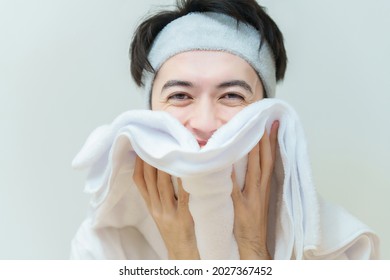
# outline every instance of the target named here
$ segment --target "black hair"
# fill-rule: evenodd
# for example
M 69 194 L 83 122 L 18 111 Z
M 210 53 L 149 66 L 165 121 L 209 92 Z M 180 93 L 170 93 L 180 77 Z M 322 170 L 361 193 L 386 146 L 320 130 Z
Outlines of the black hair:
M 267 41 L 272 51 L 274 57 L 276 69 L 276 81 L 283 80 L 287 64 L 287 58 L 282 34 L 275 22 L 269 16 L 265 11 L 265 8 L 261 7 L 255 0 L 176 0 L 176 10 L 168 10 L 160 11 L 147 17 L 137 28 L 130 47 L 130 54 L 131 64 L 130 68 L 132 77 L 138 86 L 143 86 L 142 76 L 144 70 L 154 73 L 155 71 L 148 60 L 148 55 L 154 40 L 160 31 L 168 24 L 172 21 L 187 14 L 194 12 L 214 12 L 228 15 L 239 21 L 249 24 L 258 30 L 260 36 Z

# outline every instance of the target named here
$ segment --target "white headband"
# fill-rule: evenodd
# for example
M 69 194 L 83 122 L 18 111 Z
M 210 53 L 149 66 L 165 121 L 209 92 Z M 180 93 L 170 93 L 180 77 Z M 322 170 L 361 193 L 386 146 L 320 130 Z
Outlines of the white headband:
M 272 52 L 264 39 L 261 49 L 259 50 L 261 40 L 259 32 L 251 25 L 240 22 L 233 18 L 223 14 L 207 12 L 208 13 L 191 13 L 177 19 L 166 25 L 163 29 L 157 36 L 148 55 L 148 59 L 156 73 L 165 61 L 177 54 L 188 51 L 197 50 L 204 50 L 225 51 L 238 56 L 245 60 L 256 70 L 262 81 L 265 90 L 268 97 L 274 97 L 276 84 L 275 65 Z M 155 77 L 153 73 L 144 71 L 144 75 L 145 95 L 147 96 L 148 107 L 153 82 Z

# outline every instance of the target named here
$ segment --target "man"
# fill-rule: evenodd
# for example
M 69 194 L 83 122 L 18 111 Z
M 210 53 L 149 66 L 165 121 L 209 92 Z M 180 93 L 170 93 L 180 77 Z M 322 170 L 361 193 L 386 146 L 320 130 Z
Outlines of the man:
M 92 182 L 105 187 L 97 192 L 104 195 L 99 200 L 101 205 L 92 221 L 102 228 L 109 226 L 119 229 L 96 230 L 89 222 L 84 223 L 74 243 L 74 251 L 80 248 L 82 253 L 74 253 L 75 257 L 97 254 L 81 243 L 94 239 L 100 252 L 106 252 L 99 257 L 142 257 L 130 249 L 141 243 L 139 236 L 132 232 L 133 239 L 120 232 L 122 227 L 131 225 L 141 232 L 152 249 L 162 258 L 179 259 L 224 258 L 257 259 L 286 258 L 309 258 L 310 254 L 319 254 L 320 258 L 360 258 L 346 251 L 354 242 L 349 238 L 360 226 L 336 232 L 337 247 L 330 254 L 321 242 L 334 234 L 321 238 L 325 231 L 317 232 L 321 223 L 341 214 L 338 210 L 330 211 L 327 205 L 317 200 L 308 174 L 302 171 L 307 165 L 304 143 L 298 129 L 296 135 L 286 128 L 288 122 L 299 128 L 294 113 L 285 105 L 264 100 L 275 96 L 275 83 L 284 77 L 287 60 L 281 32 L 273 21 L 254 0 L 188 0 L 178 2 L 175 10 L 158 12 L 142 22 L 135 33 L 131 48 L 131 72 L 136 83 L 145 88 L 146 103 L 153 112 L 142 113 L 143 118 L 135 114 L 119 117 L 108 132 L 119 130 L 127 136 L 126 141 L 119 133 L 108 148 L 103 162 L 97 162 L 93 168 L 105 174 L 103 182 L 98 172 L 93 172 Z M 248 124 L 239 122 L 245 115 L 253 114 L 255 118 L 251 123 L 256 129 L 235 133 L 232 137 L 239 146 L 225 145 L 230 139 L 222 142 L 226 149 L 217 157 L 213 156 L 219 151 L 214 141 L 230 128 L 238 129 Z M 239 180 L 236 165 L 224 164 L 224 153 L 232 153 L 232 149 L 248 152 L 243 179 Z M 146 204 L 148 214 L 140 214 L 132 208 L 137 201 L 135 193 L 119 197 L 117 193 L 131 192 L 129 172 L 145 204 L 137 204 L 138 210 Z M 218 173 L 217 180 L 222 191 L 216 195 L 216 181 L 199 179 L 209 171 Z M 365 248 L 370 259 L 375 256 L 375 236 Z M 204 168 L 214 157 L 222 166 Z M 278 137 L 279 125 L 278 116 L 283 119 L 283 137 Z M 208 252 L 215 242 L 222 253 Z M 150 139 L 155 137 L 160 148 L 150 147 Z M 206 160 L 198 168 L 192 168 L 198 159 Z M 179 170 L 183 165 L 189 166 L 190 174 Z M 270 193 L 278 193 L 277 200 L 270 200 Z M 220 209 L 213 207 L 213 199 L 220 202 Z M 159 235 L 150 234 L 156 224 Z M 135 152 L 135 163 L 127 155 Z M 274 170 L 278 153 L 278 173 Z M 371 236 L 371 232 L 363 226 L 363 232 Z M 254 143 L 247 147 L 245 137 Z M 224 247 L 233 245 L 231 254 Z M 137 127 L 124 125 L 135 121 Z M 149 217 L 153 217 L 154 225 L 147 222 Z M 172 121 L 172 117 L 180 122 L 181 126 Z M 233 231 L 235 247 L 230 238 Z M 230 219 L 230 205 L 234 208 Z M 165 248 L 160 248 L 159 237 Z M 225 221 L 216 225 L 223 216 Z M 176 190 L 174 181 L 178 177 Z M 346 219 L 354 219 L 343 214 Z M 272 180 L 274 174 L 278 181 Z M 215 232 L 209 230 L 213 225 Z

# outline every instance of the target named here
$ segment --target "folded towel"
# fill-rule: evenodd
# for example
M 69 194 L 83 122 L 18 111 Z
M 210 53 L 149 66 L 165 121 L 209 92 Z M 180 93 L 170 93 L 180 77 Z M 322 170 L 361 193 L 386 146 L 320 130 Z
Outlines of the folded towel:
M 265 130 L 269 131 L 273 121 L 279 120 L 277 156 L 271 186 L 268 235 L 267 241 L 271 256 L 276 259 L 378 259 L 378 238 L 369 228 L 341 208 L 324 201 L 317 193 L 313 185 L 305 138 L 298 116 L 288 104 L 278 99 L 264 99 L 246 107 L 215 132 L 206 145 L 201 149 L 193 135 L 175 119 L 165 112 L 142 110 L 129 111 L 120 115 L 109 125 L 102 126 L 93 131 L 72 163 L 74 168 L 89 168 L 85 191 L 92 194 L 89 215 L 80 228 L 72 242 L 71 258 L 92 259 L 167 259 L 167 252 L 158 230 L 132 179 L 136 154 L 149 164 L 172 175 L 175 187 L 177 177 L 181 178 L 186 191 L 190 193 L 189 207 L 194 220 L 198 247 L 201 259 L 239 259 L 238 249 L 233 234 L 234 211 L 231 196 L 232 187 L 231 174 L 234 165 L 239 185 L 243 186 L 248 153 L 260 140 Z

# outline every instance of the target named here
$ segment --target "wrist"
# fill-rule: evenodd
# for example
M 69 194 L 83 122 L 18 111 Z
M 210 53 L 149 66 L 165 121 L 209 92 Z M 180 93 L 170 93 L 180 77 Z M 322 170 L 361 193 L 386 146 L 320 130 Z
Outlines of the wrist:
M 177 250 L 168 252 L 168 258 L 171 260 L 199 260 L 200 258 L 200 256 L 197 248 L 188 248 L 181 250 Z
M 260 248 L 256 246 L 247 245 L 243 245 L 243 243 L 239 244 L 239 251 L 240 259 L 243 260 L 271 260 L 271 257 L 269 253 L 267 248 Z
M 271 260 L 269 253 L 265 253 L 251 252 L 240 252 L 240 259 L 243 260 Z

